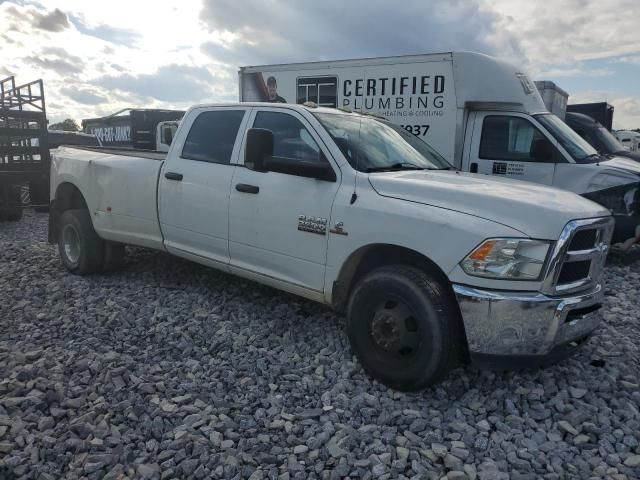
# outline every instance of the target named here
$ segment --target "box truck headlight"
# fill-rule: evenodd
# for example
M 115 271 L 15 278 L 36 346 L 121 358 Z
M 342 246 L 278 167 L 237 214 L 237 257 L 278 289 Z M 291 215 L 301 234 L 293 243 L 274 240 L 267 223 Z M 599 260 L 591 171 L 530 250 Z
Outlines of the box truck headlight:
M 475 249 L 461 262 L 461 266 L 467 274 L 486 278 L 516 280 L 539 280 L 541 276 L 544 265 L 551 242 L 525 239 L 488 239 Z

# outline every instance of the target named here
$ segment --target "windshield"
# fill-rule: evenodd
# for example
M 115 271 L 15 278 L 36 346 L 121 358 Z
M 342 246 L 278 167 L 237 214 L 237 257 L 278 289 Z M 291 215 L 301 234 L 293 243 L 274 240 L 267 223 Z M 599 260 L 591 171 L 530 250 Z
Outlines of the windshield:
M 552 114 L 542 114 L 534 116 L 552 135 L 577 163 L 586 163 L 594 160 L 594 156 L 598 155 L 596 150 L 586 141 L 560 119 L 556 116 Z
M 625 148 L 608 130 L 603 127 L 599 127 L 595 129 L 594 135 L 598 144 L 601 149 L 602 153 L 615 153 L 620 152 L 625 150 Z
M 343 114 L 323 113 L 314 113 L 316 117 L 326 129 L 353 168 L 365 172 L 379 171 L 399 169 L 448 169 L 453 168 L 443 157 L 424 142 L 402 128 L 385 121 L 370 117 Z

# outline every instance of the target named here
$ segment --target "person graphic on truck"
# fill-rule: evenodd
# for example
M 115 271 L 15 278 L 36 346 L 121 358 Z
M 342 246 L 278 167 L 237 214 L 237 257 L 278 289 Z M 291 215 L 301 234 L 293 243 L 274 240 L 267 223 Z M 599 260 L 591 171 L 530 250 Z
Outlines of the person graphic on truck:
M 270 76 L 267 80 L 267 90 L 268 96 L 266 101 L 270 102 L 279 103 L 287 103 L 287 101 L 282 97 L 278 95 L 277 90 L 277 84 L 276 80 L 274 76 Z

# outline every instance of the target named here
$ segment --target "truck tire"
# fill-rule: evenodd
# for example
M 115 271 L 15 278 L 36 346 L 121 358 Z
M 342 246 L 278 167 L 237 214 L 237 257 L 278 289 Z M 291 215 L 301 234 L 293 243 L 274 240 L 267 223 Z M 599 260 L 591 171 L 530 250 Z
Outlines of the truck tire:
M 356 285 L 349 299 L 347 314 L 347 332 L 353 350 L 366 371 L 385 385 L 398 390 L 411 391 L 422 389 L 439 381 L 458 362 L 463 336 L 460 315 L 452 293 L 435 277 L 419 269 L 402 265 L 392 265 L 378 268 L 365 275 Z
M 35 205 L 41 205 L 33 208 L 37 213 L 45 213 L 49 212 L 49 188 L 48 175 L 46 180 L 35 180 L 31 182 L 29 191 L 30 195 L 31 203 Z
M 8 205 L 0 206 L 0 221 L 17 221 L 21 219 L 23 215 L 23 209 L 18 205 L 22 204 L 20 191 L 20 187 L 12 186 L 8 186 L 8 191 L 0 192 L 0 195 L 3 195 L 3 199 L 0 202 L 8 201 Z M 4 197 L 6 193 L 7 197 Z
M 102 269 L 106 272 L 111 272 L 119 270 L 123 267 L 125 255 L 125 245 L 116 242 L 108 241 L 104 241 L 103 258 Z
M 64 211 L 60 218 L 58 240 L 58 247 L 62 263 L 69 272 L 79 275 L 86 275 L 100 271 L 103 265 L 104 243 L 95 231 L 88 211 L 83 209 L 76 209 Z

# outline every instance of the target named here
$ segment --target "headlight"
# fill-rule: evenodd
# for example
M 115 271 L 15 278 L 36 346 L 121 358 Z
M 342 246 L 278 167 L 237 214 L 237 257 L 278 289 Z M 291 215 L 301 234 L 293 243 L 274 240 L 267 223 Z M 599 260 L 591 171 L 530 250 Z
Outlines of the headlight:
M 475 276 L 498 279 L 521 280 L 540 280 L 543 268 L 551 242 L 525 239 L 490 239 L 485 241 L 468 255 L 461 263 L 461 267 L 467 274 Z

